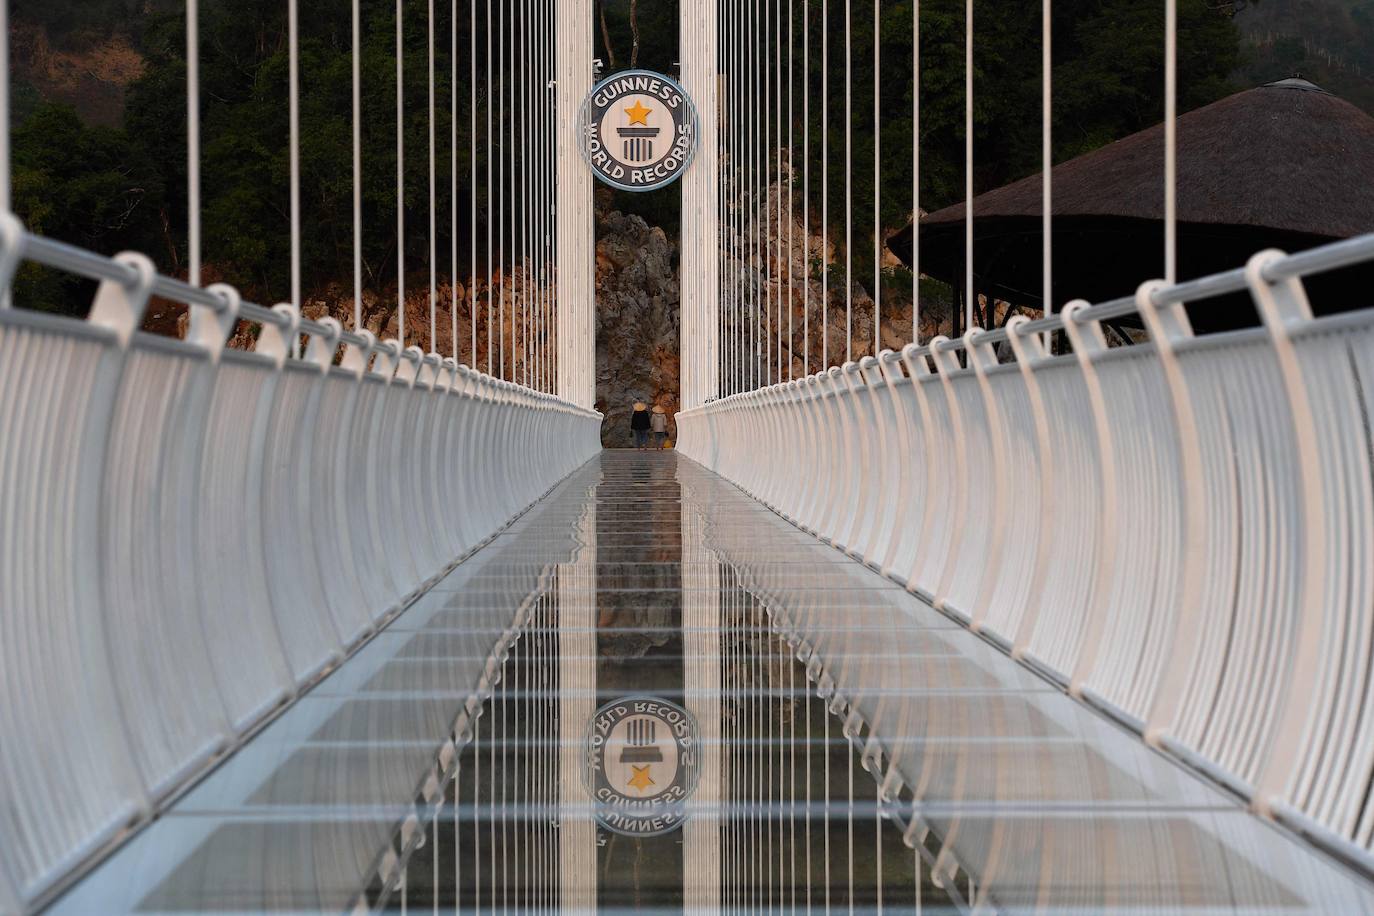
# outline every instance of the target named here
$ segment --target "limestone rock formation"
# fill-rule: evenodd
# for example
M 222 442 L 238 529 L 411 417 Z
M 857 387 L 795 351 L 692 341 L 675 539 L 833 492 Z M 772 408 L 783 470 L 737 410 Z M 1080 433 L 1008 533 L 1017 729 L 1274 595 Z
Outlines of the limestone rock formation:
M 602 439 L 607 448 L 630 446 L 629 417 L 635 401 L 663 406 L 671 419 L 679 407 L 679 339 L 680 291 L 677 247 L 659 227 L 651 227 L 640 217 L 598 207 L 596 258 L 597 336 L 596 407 L 606 415 Z M 670 421 L 669 436 L 675 435 Z

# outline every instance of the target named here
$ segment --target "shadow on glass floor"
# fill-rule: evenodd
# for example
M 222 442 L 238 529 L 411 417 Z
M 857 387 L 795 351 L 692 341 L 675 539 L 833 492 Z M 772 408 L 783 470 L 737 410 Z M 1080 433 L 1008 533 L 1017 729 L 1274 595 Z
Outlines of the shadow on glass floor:
M 585 911 L 869 911 L 1206 912 L 1362 912 L 1374 909 L 1370 885 L 1286 834 L 1248 815 L 1234 799 L 1174 764 L 894 585 L 787 524 L 728 484 L 671 453 L 609 452 L 580 471 L 452 574 L 59 902 L 56 912 Z

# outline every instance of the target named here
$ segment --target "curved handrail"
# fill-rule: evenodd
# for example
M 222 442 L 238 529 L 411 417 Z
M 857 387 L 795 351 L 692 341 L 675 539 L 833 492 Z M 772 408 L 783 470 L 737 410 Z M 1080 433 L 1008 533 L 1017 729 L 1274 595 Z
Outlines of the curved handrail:
M 1367 568 L 1374 537 L 1374 442 L 1367 406 L 1374 393 L 1374 310 L 1313 318 L 1301 278 L 1374 258 L 1374 233 L 1293 255 L 1262 252 L 1247 267 L 1178 284 L 1147 283 L 1133 296 L 1094 305 L 1076 303 L 1052 317 L 905 348 L 906 374 L 884 385 L 835 384 L 850 368 L 825 370 L 805 381 L 836 407 L 810 413 L 785 385 L 734 394 L 678 414 L 681 452 L 729 478 L 824 540 L 842 545 L 1069 689 L 1249 798 L 1255 812 L 1286 821 L 1353 863 L 1374 868 L 1374 675 L 1374 580 Z M 765 404 L 782 429 L 810 430 L 809 456 L 866 454 L 867 461 L 839 460 L 799 473 L 756 449 L 756 426 L 736 405 Z M 943 531 L 889 530 L 871 508 L 895 497 L 882 481 L 930 479 L 953 453 L 948 510 L 931 513 L 929 501 L 894 508 L 907 525 L 925 522 Z M 1216 335 L 1193 335 L 1183 305 L 1248 289 L 1264 326 Z M 1109 350 L 1099 323 L 1132 313 L 1143 317 L 1149 340 Z M 1053 357 L 1037 344 L 1043 334 L 1066 329 L 1069 352 Z M 856 538 L 852 515 L 862 507 L 881 536 Z M 1016 509 L 1021 487 L 1038 487 L 1040 510 Z M 1029 570 L 1033 588 L 1007 582 L 1010 563 Z M 909 567 L 891 560 L 915 540 L 921 546 Z M 838 494 L 843 504 L 828 511 L 824 493 Z M 972 511 L 991 499 L 996 512 Z
M 0 911 L 41 905 L 74 873 L 171 797 L 359 646 L 421 592 L 599 450 L 601 414 L 363 332 L 345 332 L 333 318 L 304 319 L 287 303 L 264 309 L 222 285 L 203 290 L 157 274 L 143 255 L 100 256 L 27 233 L 13 216 L 0 216 L 0 292 L 7 292 L 19 262 L 29 260 L 99 281 L 89 319 L 80 320 L 0 306 L 0 734 Z M 184 341 L 139 331 L 153 294 L 190 306 L 193 330 Z M 224 346 L 240 319 L 261 325 L 253 351 Z M 292 356 L 296 335 L 305 339 L 302 357 Z

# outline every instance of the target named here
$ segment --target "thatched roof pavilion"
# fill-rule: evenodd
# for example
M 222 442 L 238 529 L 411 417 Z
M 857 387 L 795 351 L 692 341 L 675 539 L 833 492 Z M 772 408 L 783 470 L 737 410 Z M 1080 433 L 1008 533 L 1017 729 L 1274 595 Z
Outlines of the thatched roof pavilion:
M 1242 92 L 1181 116 L 1177 123 L 1178 278 L 1186 279 L 1239 266 L 1255 251 L 1268 247 L 1296 250 L 1374 230 L 1374 117 L 1305 80 L 1294 77 Z M 1054 298 L 1058 304 L 1075 297 L 1099 301 L 1129 293 L 1141 281 L 1163 275 L 1163 135 L 1162 123 L 1053 167 Z M 1039 174 L 974 197 L 974 266 L 977 291 L 1038 309 L 1041 298 L 1041 178 Z M 962 203 L 934 212 L 921 221 L 920 270 L 958 285 L 963 271 L 964 207 Z M 1313 305 L 1323 312 L 1368 305 L 1372 278 L 1367 271 L 1345 271 L 1312 282 Z M 1243 296 L 1207 306 L 1218 326 L 1249 323 L 1253 314 Z M 888 243 L 896 255 L 911 264 L 911 226 Z

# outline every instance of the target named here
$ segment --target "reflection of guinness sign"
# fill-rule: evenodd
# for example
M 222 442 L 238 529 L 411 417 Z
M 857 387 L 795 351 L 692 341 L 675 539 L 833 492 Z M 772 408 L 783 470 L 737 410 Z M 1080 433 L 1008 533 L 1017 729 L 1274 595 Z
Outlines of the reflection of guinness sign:
M 621 698 L 602 707 L 594 714 L 587 736 L 586 779 L 596 807 L 596 819 L 608 829 L 621 834 L 643 836 L 668 832 L 678 827 L 685 819 L 685 802 L 695 789 L 699 768 L 696 723 L 690 713 L 673 703 L 648 696 Z
M 642 70 L 630 70 L 614 74 L 596 85 L 582 105 L 580 126 L 584 158 L 603 182 L 624 190 L 647 191 L 665 186 L 678 178 L 691 162 L 697 144 L 697 118 L 694 106 L 679 84 L 664 75 Z

